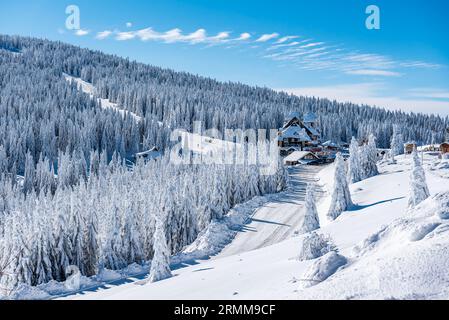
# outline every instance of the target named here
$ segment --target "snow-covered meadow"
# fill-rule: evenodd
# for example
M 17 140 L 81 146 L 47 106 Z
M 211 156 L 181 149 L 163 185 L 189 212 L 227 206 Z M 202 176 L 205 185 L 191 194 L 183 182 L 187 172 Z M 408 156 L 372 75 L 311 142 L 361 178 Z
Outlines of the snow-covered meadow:
M 339 255 L 330 254 L 316 260 L 299 261 L 299 252 L 304 236 L 295 236 L 276 244 L 258 249 L 198 262 L 173 271 L 175 277 L 148 285 L 138 281 L 94 290 L 69 297 L 76 299 L 444 299 L 449 298 L 449 275 L 446 270 L 449 263 L 449 184 L 443 168 L 439 171 L 434 169 L 439 161 L 435 155 L 428 154 L 424 156 L 427 181 L 432 196 L 413 210 L 407 210 L 411 156 L 398 156 L 394 165 L 385 163 L 380 165 L 380 175 L 349 185 L 355 206 L 332 222 L 326 217 L 330 202 L 334 169 L 332 164 L 319 173 L 320 183 L 328 195 L 318 206 L 321 228 L 318 233 L 328 235 L 338 248 Z M 320 283 L 310 280 L 311 276 L 329 277 Z

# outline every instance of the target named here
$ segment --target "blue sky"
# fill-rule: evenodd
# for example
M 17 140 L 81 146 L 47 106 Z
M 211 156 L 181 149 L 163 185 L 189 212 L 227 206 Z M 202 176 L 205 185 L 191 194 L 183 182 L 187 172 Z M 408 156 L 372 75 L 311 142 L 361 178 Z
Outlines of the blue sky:
M 62 41 L 130 58 L 134 60 L 211 77 L 221 80 L 228 80 L 286 90 L 294 93 L 328 97 L 342 101 L 352 101 L 412 111 L 449 115 L 449 44 L 447 32 L 449 28 L 449 2 L 440 0 L 362 0 L 228 1 L 216 0 L 176 1 L 172 0 L 156 1 L 86 1 L 82 0 L 66 1 L 43 0 L 13 1 L 0 0 L 0 33 L 27 35 Z M 381 30 L 368 30 L 365 26 L 366 15 L 365 10 L 368 5 L 376 5 L 380 8 Z M 66 30 L 66 6 L 74 4 L 80 8 L 80 30 Z

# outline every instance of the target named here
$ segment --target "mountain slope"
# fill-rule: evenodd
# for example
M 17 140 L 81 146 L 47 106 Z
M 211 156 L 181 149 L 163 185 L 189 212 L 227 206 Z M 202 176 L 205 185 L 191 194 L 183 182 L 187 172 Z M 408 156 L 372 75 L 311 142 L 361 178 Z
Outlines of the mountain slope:
M 76 299 L 369 299 L 412 299 L 417 298 L 440 299 L 449 297 L 447 268 L 449 255 L 449 221 L 436 216 L 440 212 L 448 214 L 448 180 L 439 176 L 437 172 L 426 170 L 429 187 L 433 195 L 443 192 L 440 196 L 429 199 L 414 211 L 407 213 L 408 176 L 411 158 L 401 156 L 397 165 L 383 165 L 381 175 L 350 186 L 358 207 L 354 210 L 346 212 L 334 222 L 326 222 L 320 232 L 331 235 L 341 254 L 348 259 L 348 264 L 322 283 L 304 289 L 304 275 L 314 261 L 299 262 L 297 258 L 303 237 L 294 237 L 280 243 L 259 249 L 209 260 L 175 271 L 175 277 L 153 284 L 131 283 L 72 297 Z M 328 167 L 320 173 L 321 183 L 331 184 L 332 167 Z M 323 223 L 329 201 L 323 201 L 320 207 L 320 216 Z M 426 160 L 428 170 L 435 158 L 429 156 Z M 422 227 L 430 224 L 429 228 Z

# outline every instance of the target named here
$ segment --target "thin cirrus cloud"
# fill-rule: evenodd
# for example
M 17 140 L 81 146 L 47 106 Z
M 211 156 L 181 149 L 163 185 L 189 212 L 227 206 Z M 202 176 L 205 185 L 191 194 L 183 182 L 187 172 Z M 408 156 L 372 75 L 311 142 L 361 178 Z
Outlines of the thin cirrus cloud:
M 239 38 L 235 39 L 236 40 L 238 41 L 243 40 L 249 40 L 251 38 L 251 34 L 246 32 L 244 33 L 242 33 Z
M 402 76 L 405 69 L 415 69 L 419 68 L 436 69 L 442 66 L 421 61 L 398 61 L 385 55 L 358 52 L 349 50 L 338 45 L 333 45 L 323 42 L 313 41 L 310 39 L 301 41 L 292 41 L 286 40 L 285 43 L 275 44 L 266 49 L 270 53 L 262 55 L 264 58 L 285 63 L 285 61 L 300 69 L 310 71 L 321 71 L 323 70 L 339 72 L 347 75 L 371 77 L 398 77 Z
M 279 34 L 277 33 L 274 33 L 270 34 L 265 34 L 259 37 L 256 41 L 257 42 L 266 42 L 268 41 L 279 37 Z
M 378 77 L 399 77 L 404 74 L 404 70 L 421 68 L 436 69 L 443 66 L 422 61 L 397 61 L 385 55 L 352 51 L 339 45 L 331 44 L 311 39 L 303 39 L 299 36 L 295 35 L 282 36 L 278 33 L 262 34 L 252 40 L 253 35 L 247 32 L 242 33 L 238 36 L 234 36 L 228 31 L 222 31 L 210 36 L 204 27 L 190 33 L 184 33 L 181 29 L 177 28 L 162 32 L 157 31 L 150 27 L 138 30 L 116 31 L 105 30 L 96 34 L 96 38 L 100 40 L 112 38 L 118 41 L 126 41 L 136 39 L 145 42 L 160 42 L 169 44 L 173 43 L 200 44 L 211 46 L 225 44 L 225 48 L 234 48 L 240 44 L 248 44 L 250 49 L 260 51 L 263 58 L 288 64 L 300 69 L 310 71 L 334 71 L 351 76 Z M 79 35 L 85 35 L 90 32 L 82 30 Z M 131 23 L 127 23 L 127 27 L 133 26 Z
M 360 69 L 362 70 L 351 70 L 346 72 L 347 74 L 356 75 L 375 76 L 398 77 L 402 75 L 402 74 L 398 72 L 383 70 L 376 70 L 364 69 L 366 70 Z
M 280 44 L 281 44 L 291 40 L 299 38 L 299 36 L 285 36 L 281 38 L 275 43 Z
M 122 41 L 134 39 L 136 36 L 137 35 L 133 32 L 118 32 L 115 38 L 117 40 Z
M 371 105 L 392 110 L 401 110 L 407 112 L 420 112 L 430 114 L 437 114 L 449 116 L 449 100 L 443 100 L 439 97 L 448 97 L 449 93 L 443 90 L 428 88 L 414 89 L 404 95 L 403 93 L 395 94 L 385 94 L 385 90 L 388 89 L 388 85 L 381 82 L 373 82 L 363 83 L 358 83 L 316 87 L 281 88 L 277 90 L 300 96 L 311 96 L 333 100 L 344 103 L 348 102 Z
M 113 32 L 109 30 L 102 31 L 97 33 L 96 38 L 102 40 L 114 35 L 114 39 L 120 41 L 125 41 L 134 39 L 138 39 L 145 42 L 150 41 L 156 41 L 168 43 L 181 43 L 198 44 L 202 43 L 207 44 L 216 44 L 242 41 L 247 41 L 251 39 L 252 35 L 246 32 L 241 34 L 235 38 L 231 38 L 231 33 L 227 31 L 223 31 L 211 36 L 208 35 L 206 30 L 201 28 L 191 33 L 184 34 L 181 29 L 176 28 L 163 32 L 159 32 L 151 28 L 140 29 L 142 30 L 130 31 L 115 31 Z
M 85 36 L 89 34 L 90 32 L 89 30 L 79 29 L 75 31 L 75 35 L 78 36 Z
M 449 91 L 444 89 L 436 88 L 428 89 L 430 88 L 415 88 L 409 90 L 409 94 L 414 97 L 421 98 L 427 98 L 437 100 L 449 100 Z
M 251 35 L 248 33 L 242 33 L 238 38 L 232 39 L 230 37 L 230 32 L 223 31 L 213 36 L 208 35 L 205 29 L 199 29 L 191 33 L 185 34 L 178 28 L 172 29 L 165 32 L 160 32 L 156 31 L 152 28 L 146 28 L 141 30 L 133 31 L 117 32 L 115 35 L 115 39 L 121 41 L 131 40 L 137 38 L 144 42 L 151 41 L 158 41 L 168 43 L 187 43 L 194 44 L 205 43 L 209 44 L 220 43 L 224 43 L 232 41 L 242 41 L 250 39 Z
M 96 38 L 97 39 L 102 40 L 108 38 L 113 32 L 109 30 L 104 30 L 106 31 L 99 32 L 97 33 Z

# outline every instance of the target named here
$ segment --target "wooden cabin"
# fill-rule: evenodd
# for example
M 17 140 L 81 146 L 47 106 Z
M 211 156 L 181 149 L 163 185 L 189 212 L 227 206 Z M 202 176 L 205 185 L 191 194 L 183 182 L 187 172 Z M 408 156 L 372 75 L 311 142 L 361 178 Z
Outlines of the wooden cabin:
M 145 161 L 152 160 L 156 160 L 156 159 L 161 157 L 162 155 L 159 151 L 157 147 L 153 147 L 153 148 L 147 151 L 142 152 L 138 153 L 135 154 L 134 157 L 135 160 L 140 159 L 144 159 Z
M 440 144 L 432 144 L 430 145 L 426 145 L 418 147 L 417 150 L 420 152 L 437 152 L 441 151 L 440 148 Z
M 278 137 L 278 145 L 280 149 L 281 156 L 285 156 L 290 154 L 295 151 L 299 151 L 303 150 L 306 145 L 312 140 L 305 129 L 301 124 L 301 120 L 298 113 L 292 113 L 287 119 L 283 127 L 279 130 Z
M 445 142 L 440 145 L 440 150 L 442 154 L 449 154 L 449 142 Z
M 290 166 L 294 166 L 300 164 L 307 165 L 314 164 L 318 164 L 320 160 L 318 156 L 317 157 L 314 153 L 307 151 L 295 151 L 285 158 L 284 161 L 285 165 Z
M 278 138 L 278 145 L 282 156 L 288 155 L 295 151 L 303 151 L 305 147 L 311 147 L 318 146 L 321 134 L 317 124 L 317 117 L 315 114 L 311 113 L 306 114 L 302 120 L 299 113 L 293 111 L 286 119 L 282 128 L 279 129 Z
M 409 142 L 404 144 L 404 150 L 405 154 L 413 154 L 411 153 L 415 150 L 417 150 L 417 144 L 414 142 Z
M 331 141 L 327 141 L 322 144 L 322 145 L 326 151 L 334 152 L 338 152 L 340 148 L 339 145 Z

